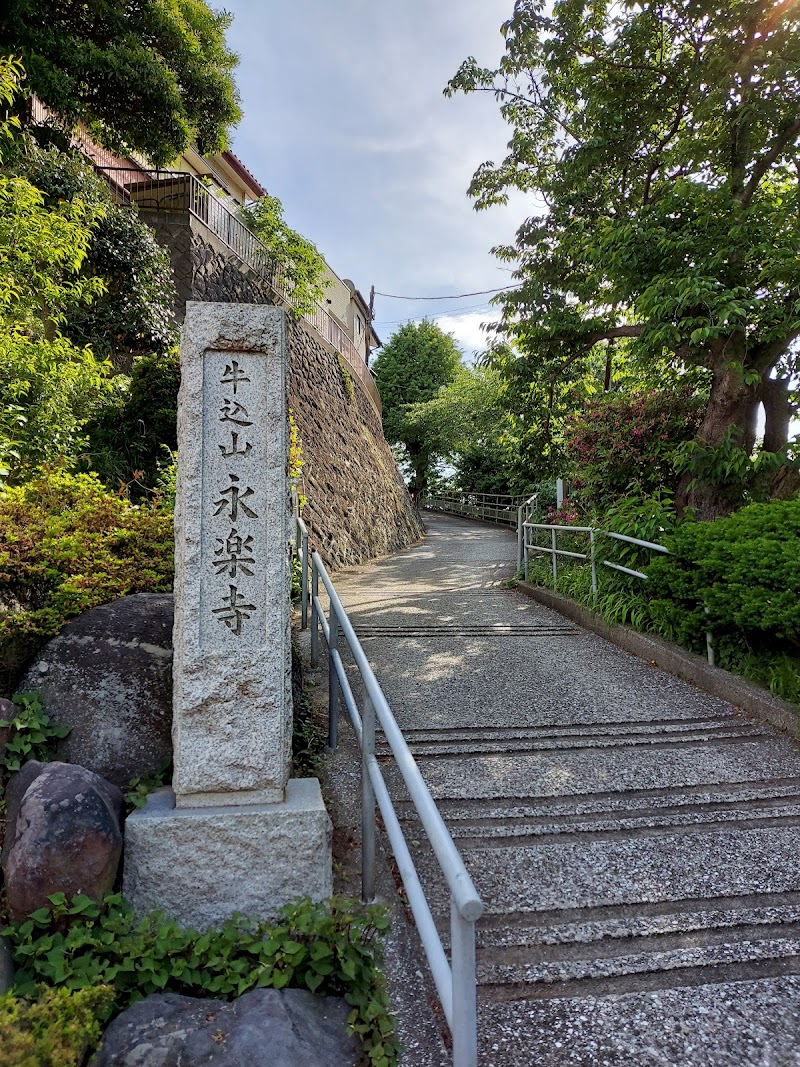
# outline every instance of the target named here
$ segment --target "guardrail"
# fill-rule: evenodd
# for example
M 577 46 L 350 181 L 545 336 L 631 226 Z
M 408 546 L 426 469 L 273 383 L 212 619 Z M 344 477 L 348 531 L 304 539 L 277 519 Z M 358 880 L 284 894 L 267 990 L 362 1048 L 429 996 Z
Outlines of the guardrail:
M 177 211 L 190 213 L 200 221 L 240 259 L 266 282 L 280 302 L 293 307 L 291 291 L 280 265 L 276 265 L 272 254 L 227 205 L 226 200 L 189 172 L 152 170 L 147 171 L 101 165 L 97 169 L 107 178 L 114 198 L 119 203 L 134 203 L 142 211 Z M 350 369 L 359 380 L 379 415 L 382 411 L 381 400 L 371 372 L 349 336 L 321 304 L 315 303 L 314 307 L 300 316 L 301 320 L 341 354 Z
M 558 576 L 558 558 L 563 557 L 586 561 L 590 564 L 592 591 L 595 595 L 598 591 L 598 564 L 643 581 L 649 580 L 644 572 L 598 556 L 597 550 L 598 538 L 607 538 L 667 555 L 671 554 L 666 546 L 615 532 L 587 526 L 569 526 L 529 522 L 521 516 L 518 537 L 523 547 L 522 565 L 526 582 L 528 577 L 529 553 L 550 554 L 554 587 Z M 574 535 L 588 535 L 588 552 L 582 552 L 557 548 L 557 537 L 563 533 Z M 708 663 L 712 666 L 716 665 L 711 631 L 706 631 L 706 647 Z M 532 531 L 541 531 L 550 533 L 550 545 L 538 545 L 532 539 Z
M 483 913 L 483 905 L 470 876 L 402 734 L 319 555 L 309 552 L 308 531 L 302 519 L 297 518 L 297 541 L 302 569 L 301 618 L 307 620 L 310 603 L 311 663 L 317 666 L 320 653 L 319 630 L 327 645 L 329 684 L 329 747 L 335 750 L 338 734 L 338 712 L 340 696 L 347 708 L 361 752 L 362 818 L 362 898 L 366 903 L 375 899 L 376 831 L 376 807 L 380 811 L 452 1038 L 454 1067 L 477 1067 L 475 923 Z M 446 954 L 374 751 L 378 724 L 382 730 L 450 891 L 450 961 Z M 362 709 L 358 707 L 342 658 L 340 640 L 345 642 L 363 684 Z M 327 620 L 320 596 L 320 581 L 328 594 L 329 610 Z M 311 592 L 307 586 L 309 559 L 311 563 Z
M 462 493 L 443 494 L 425 493 L 420 496 L 420 507 L 442 512 L 516 527 L 518 508 L 524 503 L 534 498 L 527 498 L 523 495 Z

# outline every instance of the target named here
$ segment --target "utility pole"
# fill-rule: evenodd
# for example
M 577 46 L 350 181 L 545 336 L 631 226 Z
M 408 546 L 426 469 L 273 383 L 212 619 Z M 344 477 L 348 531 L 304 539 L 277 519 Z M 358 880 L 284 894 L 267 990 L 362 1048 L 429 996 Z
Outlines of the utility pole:
M 367 367 L 369 366 L 370 350 L 370 336 L 374 311 L 375 288 L 373 283 L 370 289 L 368 317 L 366 328 L 366 353 L 365 358 Z

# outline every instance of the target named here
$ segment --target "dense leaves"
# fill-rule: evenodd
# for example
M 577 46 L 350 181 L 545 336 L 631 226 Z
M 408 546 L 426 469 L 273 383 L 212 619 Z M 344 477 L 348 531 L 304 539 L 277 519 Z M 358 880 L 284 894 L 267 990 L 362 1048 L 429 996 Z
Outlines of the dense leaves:
M 259 239 L 264 249 L 265 265 L 278 287 L 288 295 L 294 313 L 298 315 L 312 311 L 323 296 L 328 283 L 325 277 L 325 262 L 313 243 L 289 226 L 284 219 L 281 201 L 277 197 L 266 195 L 241 210 L 242 220 Z
M 404 447 L 412 473 L 411 489 L 416 492 L 424 490 L 437 449 L 425 430 L 417 426 L 409 418 L 406 405 L 432 400 L 441 387 L 446 385 L 457 376 L 461 362 L 461 353 L 454 339 L 428 319 L 417 323 L 410 322 L 400 327 L 379 351 L 373 367 L 383 407 L 383 428 L 387 440 Z
M 81 1067 L 89 1050 L 96 1046 L 101 1035 L 101 1020 L 107 1013 L 114 996 L 113 990 L 105 985 L 76 991 L 52 989 L 43 992 L 39 998 L 31 1001 L 9 993 L 0 997 L 0 1032 L 4 1036 L 0 1047 L 0 1067 Z
M 512 131 L 509 154 L 498 164 L 484 163 L 470 185 L 479 207 L 505 201 L 511 188 L 538 194 L 543 211 L 522 223 L 514 246 L 496 251 L 515 265 L 520 287 L 502 297 L 505 329 L 517 339 L 528 381 L 573 381 L 597 347 L 620 342 L 639 360 L 670 360 L 676 366 L 701 368 L 711 386 L 698 440 L 716 448 L 732 428 L 747 453 L 752 448 L 758 399 L 767 400 L 767 433 L 778 422 L 785 429 L 788 392 L 768 385 L 777 378 L 786 383 L 796 367 L 793 343 L 800 332 L 800 274 L 796 158 L 800 135 L 800 11 L 788 2 L 765 8 L 758 0 L 729 0 L 725 3 L 587 3 L 562 0 L 549 12 L 537 0 L 517 0 L 512 17 L 503 27 L 507 50 L 497 70 L 480 69 L 473 58 L 464 63 L 447 90 L 495 93 Z M 681 494 L 708 516 L 731 509 L 731 499 L 720 500 L 713 485 L 686 477 Z
M 15 991 L 32 996 L 42 981 L 69 990 L 92 989 L 100 983 L 114 988 L 113 1014 L 146 995 L 168 991 L 184 995 L 231 999 L 257 988 L 302 988 L 321 995 L 343 995 L 351 1005 L 350 1026 L 363 1042 L 364 1061 L 377 1067 L 387 1067 L 396 1061 L 397 1047 L 384 980 L 378 969 L 382 956 L 381 935 L 388 931 L 389 920 L 382 906 L 362 907 L 352 900 L 334 898 L 322 904 L 300 899 L 284 907 L 275 921 L 257 922 L 238 917 L 205 932 L 184 929 L 160 913 L 137 919 L 129 905 L 119 896 L 110 896 L 102 906 L 86 897 L 77 897 L 70 905 L 60 893 L 49 897 L 53 908 L 36 910 L 27 921 L 13 923 L 2 933 L 12 944 L 16 968 Z
M 92 229 L 103 216 L 106 208 L 93 197 L 79 196 L 48 206 L 42 192 L 24 177 L 0 175 L 0 480 L 19 480 L 23 473 L 62 456 L 76 456 L 83 446 L 83 429 L 109 392 L 109 367 L 88 348 L 78 347 L 60 333 L 69 312 L 102 292 L 102 281 L 79 274 L 90 245 Z
M 648 572 L 654 611 L 660 614 L 677 639 L 696 648 L 702 647 L 709 620 L 719 638 L 741 634 L 749 650 L 800 651 L 800 498 L 791 501 L 749 505 L 726 519 L 710 523 L 685 522 L 676 528 L 667 544 L 673 555 L 654 561 Z
M 49 0 L 46 19 L 38 0 L 8 0 L 0 24 L 0 49 L 21 57 L 28 74 L 28 87 L 53 111 L 68 122 L 83 121 L 99 142 L 124 154 L 134 150 L 142 153 L 158 166 L 170 163 L 194 141 L 202 152 L 213 152 L 225 146 L 227 130 L 241 118 L 232 73 L 238 59 L 225 45 L 225 33 L 232 16 L 215 12 L 202 0 Z
M 7 611 L 0 621 L 0 678 L 9 689 L 22 666 L 46 639 L 57 634 L 67 621 L 90 608 L 133 592 L 167 592 L 172 590 L 173 562 L 172 514 L 154 505 L 133 506 L 129 500 L 107 491 L 95 475 L 76 475 L 56 469 L 42 473 L 22 486 L 6 490 L 0 498 L 0 600 Z
M 601 394 L 566 422 L 566 456 L 570 463 L 570 486 L 583 491 L 596 509 L 605 510 L 626 495 L 645 497 L 659 490 L 669 491 L 675 486 L 676 450 L 680 443 L 692 438 L 699 424 L 701 413 L 700 401 L 690 393 L 661 390 L 644 393 L 629 392 Z
M 101 278 L 104 284 L 103 292 L 91 301 L 75 308 L 69 316 L 65 331 L 77 345 L 90 345 L 96 356 L 110 359 L 116 369 L 129 370 L 133 357 L 165 352 L 177 342 L 177 328 L 174 321 L 175 290 L 169 254 L 157 241 L 153 230 L 140 217 L 134 207 L 110 206 L 105 216 L 94 229 L 81 276 Z

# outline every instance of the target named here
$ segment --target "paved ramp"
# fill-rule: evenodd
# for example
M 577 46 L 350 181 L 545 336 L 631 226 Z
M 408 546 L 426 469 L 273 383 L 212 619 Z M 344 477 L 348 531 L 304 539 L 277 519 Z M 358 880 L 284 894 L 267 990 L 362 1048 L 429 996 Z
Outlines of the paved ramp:
M 514 574 L 515 536 L 510 532 L 449 517 L 431 515 L 423 544 L 337 579 L 337 588 L 413 752 L 485 902 L 487 914 L 478 924 L 479 1026 L 481 1067 L 664 1067 L 787 1067 L 800 1064 L 800 757 L 792 741 L 719 701 L 642 662 L 502 584 Z M 449 908 L 440 876 L 384 746 L 387 776 L 404 819 L 441 931 L 447 935 Z

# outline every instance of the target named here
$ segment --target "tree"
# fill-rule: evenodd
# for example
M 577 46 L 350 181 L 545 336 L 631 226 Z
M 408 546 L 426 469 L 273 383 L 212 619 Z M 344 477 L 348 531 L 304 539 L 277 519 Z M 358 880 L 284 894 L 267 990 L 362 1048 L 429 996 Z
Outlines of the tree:
M 502 297 L 503 328 L 516 338 L 530 377 L 555 383 L 567 381 L 595 349 L 626 339 L 633 357 L 704 370 L 710 390 L 697 441 L 708 449 L 722 449 L 732 433 L 746 456 L 753 450 L 758 402 L 766 404 L 768 446 L 783 446 L 793 399 L 790 380 L 799 371 L 795 343 L 800 334 L 800 260 L 797 256 L 800 158 L 800 7 L 792 0 L 660 1 L 562 0 L 549 15 L 537 0 L 517 0 L 512 18 L 502 26 L 507 48 L 498 70 L 485 70 L 468 58 L 445 92 L 493 92 L 513 132 L 505 160 L 480 166 L 469 187 L 479 209 L 507 200 L 510 189 L 537 193 L 545 206 L 519 228 L 514 246 L 496 249 L 501 258 L 515 262 L 519 287 Z M 712 481 L 693 480 L 686 474 L 679 497 L 706 517 L 731 509 Z
M 404 447 L 412 472 L 411 489 L 415 494 L 425 489 L 435 452 L 429 438 L 409 421 L 406 405 L 430 400 L 442 386 L 453 380 L 461 363 L 461 353 L 454 339 L 429 320 L 425 319 L 418 323 L 410 322 L 400 327 L 380 350 L 374 364 L 375 379 L 383 407 L 383 428 L 387 440 Z
M 155 352 L 166 353 L 177 341 L 178 330 L 174 322 L 175 290 L 168 251 L 159 244 L 152 229 L 141 219 L 135 206 L 119 206 L 112 203 L 107 181 L 97 174 L 81 152 L 36 148 L 28 139 L 20 138 L 20 143 L 8 169 L 33 183 L 43 194 L 45 207 L 55 210 L 60 204 L 77 199 L 100 209 L 92 228 L 91 238 L 81 269 L 81 277 L 100 279 L 104 285 L 90 302 L 79 300 L 66 313 L 62 331 L 78 346 L 90 345 L 96 356 L 110 359 L 117 370 L 129 371 L 134 357 Z
M 0 481 L 18 480 L 42 463 L 65 456 L 75 459 L 82 446 L 82 430 L 108 392 L 108 365 L 96 358 L 90 349 L 77 347 L 59 333 L 67 312 L 79 303 L 89 301 L 103 289 L 100 279 L 81 277 L 79 272 L 89 247 L 93 228 L 103 215 L 104 208 L 93 199 L 76 198 L 48 207 L 41 191 L 23 177 L 0 175 Z M 18 66 L 0 60 L 0 99 L 11 103 L 21 74 Z M 0 125 L 0 138 L 11 132 L 6 125 Z
M 470 367 L 460 365 L 452 379 L 438 390 L 430 400 L 410 405 L 406 410 L 407 426 L 418 434 L 432 454 L 441 455 L 455 468 L 451 484 L 461 492 L 504 493 L 515 491 L 518 482 L 526 487 L 530 482 L 518 469 L 516 462 L 518 441 L 514 417 L 506 405 L 504 384 L 500 375 L 495 369 L 481 365 Z
M 170 163 L 194 141 L 202 153 L 212 152 L 225 147 L 227 130 L 242 117 L 232 73 L 239 59 L 225 45 L 225 32 L 231 21 L 229 13 L 215 13 L 201 0 L 49 0 L 45 19 L 42 4 L 35 0 L 7 0 L 0 22 L 0 50 L 20 56 L 28 74 L 28 86 L 47 107 L 69 124 L 82 120 L 100 143 L 126 154 L 132 150 L 145 154 L 155 166 Z

